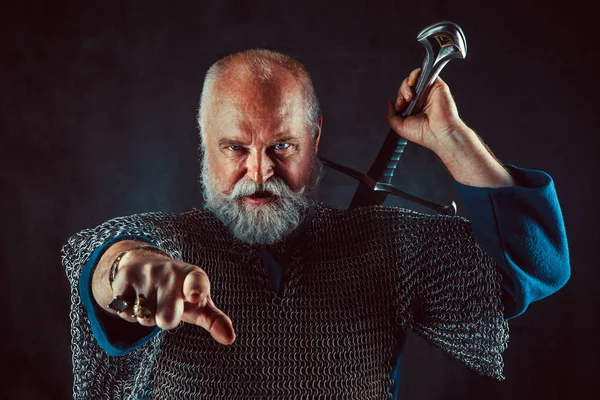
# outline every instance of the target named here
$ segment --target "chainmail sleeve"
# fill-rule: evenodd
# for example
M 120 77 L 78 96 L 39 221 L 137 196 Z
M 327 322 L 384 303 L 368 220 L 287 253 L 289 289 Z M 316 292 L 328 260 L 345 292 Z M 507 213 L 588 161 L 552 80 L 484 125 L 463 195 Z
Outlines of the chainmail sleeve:
M 88 317 L 80 298 L 79 281 L 83 266 L 90 258 L 94 250 L 109 240 L 118 236 L 131 234 L 144 236 L 150 239 L 173 258 L 181 260 L 180 244 L 176 233 L 177 223 L 174 214 L 154 213 L 147 213 L 130 216 L 114 218 L 94 228 L 83 230 L 70 237 L 62 248 L 62 260 L 71 288 L 71 345 L 74 380 L 73 399 L 102 399 L 131 398 L 146 393 L 149 383 L 150 371 L 155 363 L 163 336 L 162 332 L 143 346 L 120 357 L 112 357 L 102 350 L 94 338 Z
M 403 328 L 414 332 L 477 372 L 500 380 L 504 380 L 502 353 L 508 346 L 508 325 L 504 317 L 504 307 L 501 300 L 501 278 L 500 268 L 477 244 L 471 230 L 471 223 L 465 218 L 414 214 L 410 213 L 412 232 L 416 240 L 409 240 L 411 248 L 398 270 L 397 288 L 399 295 L 397 319 Z

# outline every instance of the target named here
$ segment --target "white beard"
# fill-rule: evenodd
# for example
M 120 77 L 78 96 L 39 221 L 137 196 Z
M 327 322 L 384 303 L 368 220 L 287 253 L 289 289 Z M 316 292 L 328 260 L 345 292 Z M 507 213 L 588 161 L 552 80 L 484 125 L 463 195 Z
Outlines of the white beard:
M 273 176 L 261 185 L 245 177 L 236 183 L 230 195 L 225 195 L 218 192 L 215 187 L 214 176 L 210 168 L 209 163 L 203 155 L 201 182 L 206 208 L 214 214 L 230 231 L 237 238 L 241 241 L 250 244 L 267 245 L 279 242 L 296 229 L 316 205 L 316 190 L 322 176 L 322 165 L 315 153 L 311 162 L 311 169 L 308 183 L 297 192 L 292 191 L 285 181 L 280 176 Z M 251 195 L 261 191 L 267 191 L 276 196 L 275 200 L 262 205 L 253 205 L 245 203 L 241 197 Z

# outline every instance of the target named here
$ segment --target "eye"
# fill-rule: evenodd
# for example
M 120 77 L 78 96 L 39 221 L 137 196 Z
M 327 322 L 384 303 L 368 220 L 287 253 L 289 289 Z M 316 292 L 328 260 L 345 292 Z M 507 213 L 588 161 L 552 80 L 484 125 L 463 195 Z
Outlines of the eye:
M 290 144 L 288 143 L 279 143 L 274 146 L 276 150 L 284 150 L 288 148 L 289 148 Z
M 232 146 L 228 146 L 228 149 L 232 151 L 238 151 L 242 149 L 242 147 L 238 145 L 230 145 Z

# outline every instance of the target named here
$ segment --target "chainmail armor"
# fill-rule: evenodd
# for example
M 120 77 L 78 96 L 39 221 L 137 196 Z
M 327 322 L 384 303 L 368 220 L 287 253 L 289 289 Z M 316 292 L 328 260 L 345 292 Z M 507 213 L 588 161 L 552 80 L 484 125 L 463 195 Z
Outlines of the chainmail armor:
M 503 380 L 503 361 L 501 355 L 508 343 L 508 326 L 503 317 L 499 267 L 475 242 L 469 222 L 465 218 L 423 214 L 403 209 L 380 206 L 341 210 L 318 205 L 309 229 L 284 241 L 278 249 L 289 257 L 284 269 L 281 297 L 275 293 L 257 248 L 236 240 L 211 213 L 198 209 L 176 214 L 155 212 L 116 218 L 71 236 L 63 248 L 63 262 L 71 287 L 71 326 L 74 380 L 74 399 L 136 399 L 144 397 L 157 399 L 314 398 L 390 399 L 391 358 L 399 330 L 413 331 L 479 373 Z M 78 282 L 82 267 L 97 247 L 112 238 L 124 234 L 141 234 L 150 238 L 172 257 L 202 267 L 210 277 L 213 302 L 231 318 L 237 337 L 232 345 L 220 345 L 201 327 L 183 323 L 174 330 L 161 332 L 151 341 L 121 357 L 111 357 L 101 349 L 94 338 L 78 289 Z

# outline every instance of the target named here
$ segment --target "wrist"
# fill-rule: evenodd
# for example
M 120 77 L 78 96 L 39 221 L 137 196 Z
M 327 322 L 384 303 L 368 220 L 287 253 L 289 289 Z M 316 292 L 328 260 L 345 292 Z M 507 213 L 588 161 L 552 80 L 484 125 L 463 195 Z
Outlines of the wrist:
M 436 145 L 430 148 L 444 163 L 444 164 L 456 162 L 456 159 L 460 157 L 460 154 L 471 153 L 475 150 L 479 150 L 478 145 L 479 139 L 476 133 L 460 120 L 450 129 L 442 135 L 443 139 L 439 140 Z
M 502 187 L 515 185 L 515 182 L 509 172 L 488 147 L 475 132 L 464 124 L 458 126 L 454 131 L 447 135 L 445 143 L 441 146 L 435 152 L 442 161 L 450 173 L 457 182 L 465 185 L 479 187 Z
M 92 272 L 91 287 L 92 297 L 100 307 L 109 312 L 106 308 L 114 296 L 109 283 L 109 273 L 112 265 L 117 256 L 127 250 L 142 245 L 148 245 L 148 242 L 127 239 L 118 241 L 108 247 L 98 261 Z
M 166 257 L 170 259 L 171 257 L 165 252 L 153 246 L 146 244 L 138 246 L 130 247 L 118 254 L 118 255 L 113 261 L 109 270 L 108 275 L 108 281 L 112 291 L 113 289 L 113 283 L 115 278 L 118 271 L 119 265 L 122 259 L 128 254 L 135 251 L 146 252 L 160 255 Z

